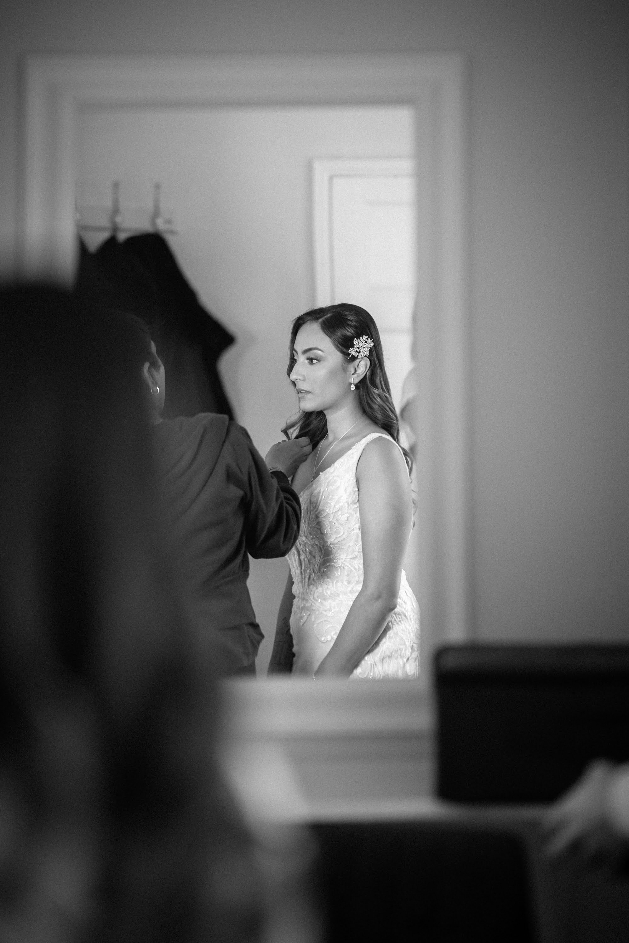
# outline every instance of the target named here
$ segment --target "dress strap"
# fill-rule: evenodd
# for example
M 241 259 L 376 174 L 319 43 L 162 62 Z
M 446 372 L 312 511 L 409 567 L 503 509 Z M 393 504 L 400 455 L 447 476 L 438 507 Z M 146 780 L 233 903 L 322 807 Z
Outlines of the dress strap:
M 358 457 L 360 457 L 365 446 L 370 442 L 377 437 L 384 437 L 393 443 L 399 450 L 403 454 L 401 447 L 399 445 L 391 436 L 384 432 L 372 432 L 367 435 L 356 444 Z
M 350 451 L 353 457 L 353 464 L 356 469 L 359 460 L 365 447 L 373 440 L 378 437 L 384 437 L 393 443 L 398 448 L 403 458 L 403 453 L 401 448 L 390 435 L 384 432 L 373 432 L 368 434 L 362 439 L 354 445 Z

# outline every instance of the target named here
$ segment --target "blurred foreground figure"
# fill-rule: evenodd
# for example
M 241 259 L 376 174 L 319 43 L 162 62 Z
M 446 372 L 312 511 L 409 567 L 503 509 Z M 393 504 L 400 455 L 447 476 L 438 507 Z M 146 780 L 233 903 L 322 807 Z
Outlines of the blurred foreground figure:
M 104 318 L 79 310 L 64 290 L 38 285 L 0 288 L 0 690 L 0 939 L 6 943 L 106 943 L 207 943 L 266 939 L 265 879 L 258 849 L 221 765 L 221 713 L 217 690 L 204 661 L 201 672 L 195 638 L 182 614 L 159 521 L 142 382 L 125 361 L 132 342 L 123 318 Z
M 580 856 L 591 864 L 617 871 L 626 871 L 629 864 L 629 764 L 616 764 L 599 758 L 588 766 L 579 780 L 551 808 L 546 817 L 546 827 L 549 835 L 548 850 L 551 854 L 570 853 Z

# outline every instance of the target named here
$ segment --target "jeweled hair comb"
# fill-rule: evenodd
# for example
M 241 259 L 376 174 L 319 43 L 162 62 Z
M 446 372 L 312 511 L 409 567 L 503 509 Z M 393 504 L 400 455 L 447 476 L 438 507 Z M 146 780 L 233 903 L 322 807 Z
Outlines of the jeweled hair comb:
M 373 340 L 368 335 L 363 335 L 360 337 L 355 339 L 352 346 L 349 350 L 349 355 L 356 358 L 361 358 L 369 355 L 370 350 L 374 344 Z

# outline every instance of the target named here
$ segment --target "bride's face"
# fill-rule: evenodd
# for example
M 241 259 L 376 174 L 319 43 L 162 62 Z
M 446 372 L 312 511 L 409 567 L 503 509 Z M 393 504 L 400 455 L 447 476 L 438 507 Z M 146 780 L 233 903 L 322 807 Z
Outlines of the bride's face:
M 340 404 L 343 400 L 351 395 L 350 388 L 352 366 L 334 346 L 329 337 L 324 333 L 316 322 L 309 322 L 303 326 L 296 335 L 293 353 L 295 362 L 290 374 L 290 380 L 294 384 L 298 396 L 300 409 L 305 412 L 325 410 Z

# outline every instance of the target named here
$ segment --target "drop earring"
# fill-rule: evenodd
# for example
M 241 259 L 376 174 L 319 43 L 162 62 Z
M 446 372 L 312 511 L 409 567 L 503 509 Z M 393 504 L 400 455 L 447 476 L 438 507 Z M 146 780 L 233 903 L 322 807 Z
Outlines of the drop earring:
M 355 385 L 353 381 L 352 381 L 350 385 L 351 392 L 355 390 Z

